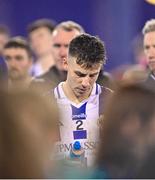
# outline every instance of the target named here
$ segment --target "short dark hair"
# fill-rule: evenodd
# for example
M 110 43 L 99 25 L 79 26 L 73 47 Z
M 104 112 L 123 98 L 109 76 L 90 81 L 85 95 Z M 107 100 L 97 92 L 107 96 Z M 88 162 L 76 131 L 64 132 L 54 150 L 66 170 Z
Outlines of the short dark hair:
M 31 56 L 32 58 L 32 51 L 28 43 L 25 38 L 21 37 L 22 36 L 19 36 L 11 38 L 6 44 L 5 43 L 4 49 L 15 48 L 21 48 L 26 50 L 30 58 Z
M 47 27 L 45 28 L 49 29 L 49 31 L 53 32 L 54 28 L 55 28 L 56 22 L 54 20 L 46 19 L 41 19 L 37 20 L 28 25 L 27 32 L 30 33 L 42 27 Z
M 89 35 L 90 34 L 83 34 L 76 37 L 70 42 L 69 49 L 69 55 L 77 58 L 76 63 L 80 65 L 85 68 L 89 68 L 93 67 L 93 65 L 98 63 L 105 64 L 106 60 L 106 51 L 104 43 L 97 37 Z

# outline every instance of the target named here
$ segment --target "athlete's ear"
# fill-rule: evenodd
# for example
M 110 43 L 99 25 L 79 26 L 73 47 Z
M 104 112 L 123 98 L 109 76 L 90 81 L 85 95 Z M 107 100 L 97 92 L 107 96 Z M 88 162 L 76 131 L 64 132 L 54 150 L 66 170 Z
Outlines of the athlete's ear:
M 63 59 L 63 63 L 64 69 L 65 70 L 67 71 L 68 67 L 68 63 L 67 58 L 64 57 Z

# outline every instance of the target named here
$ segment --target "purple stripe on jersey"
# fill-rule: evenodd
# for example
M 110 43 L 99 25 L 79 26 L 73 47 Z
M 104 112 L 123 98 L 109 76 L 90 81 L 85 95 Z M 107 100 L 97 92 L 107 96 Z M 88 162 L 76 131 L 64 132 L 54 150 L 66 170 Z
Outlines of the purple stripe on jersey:
M 98 93 L 98 84 L 96 84 L 96 96 Z
M 87 134 L 86 130 L 79 130 L 77 131 L 73 131 L 74 140 L 75 139 L 87 139 Z
M 58 86 L 56 88 L 59 100 L 61 98 L 60 93 Z
M 80 107 L 78 108 L 72 105 L 71 104 L 72 112 L 72 120 L 82 120 L 86 119 L 86 106 L 87 102 L 85 103 Z

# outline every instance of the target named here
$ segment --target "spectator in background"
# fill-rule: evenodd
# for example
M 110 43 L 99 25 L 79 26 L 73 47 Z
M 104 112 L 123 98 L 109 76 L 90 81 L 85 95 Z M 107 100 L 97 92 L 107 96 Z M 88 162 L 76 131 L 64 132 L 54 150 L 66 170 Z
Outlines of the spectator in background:
M 68 49 L 70 41 L 75 37 L 83 33 L 84 33 L 84 29 L 78 24 L 72 21 L 65 21 L 67 22 L 63 22 L 57 25 L 53 32 L 52 37 L 52 48 L 53 56 L 54 56 L 57 68 L 61 71 L 62 70 L 64 70 L 64 67 L 63 62 L 65 57 L 66 59 L 67 55 Z
M 132 82 L 136 82 L 141 83 L 145 86 L 151 89 L 154 89 L 155 91 L 155 19 L 150 19 L 152 20 L 148 20 L 145 24 L 142 31 L 144 37 L 143 38 L 143 43 L 144 53 L 146 57 L 146 60 L 147 68 L 132 68 L 125 72 L 123 79 L 126 80 L 128 80 Z
M 55 102 L 51 96 L 50 102 L 44 97 L 40 96 L 36 91 L 21 90 L 15 91 L 13 90 L 9 92 L 0 91 L 0 151 L 0 178 L 3 179 L 46 179 L 49 173 L 54 167 L 54 161 L 49 161 L 52 149 L 53 149 L 55 141 L 58 139 L 58 113 Z
M 56 64 L 55 63 L 52 53 L 52 33 L 56 23 L 52 20 L 48 19 L 40 19 L 33 22 L 29 25 L 28 26 L 28 34 L 30 42 L 30 44 L 34 53 L 36 57 L 36 60 L 32 68 L 31 72 L 34 77 L 35 75 L 35 77 L 40 75 L 43 74 L 48 71 L 50 67 L 51 67 Z
M 32 79 L 32 78 L 29 73 L 29 69 L 31 68 L 32 62 L 32 53 L 30 48 L 28 44 L 24 38 L 20 37 L 14 37 L 7 42 L 4 47 L 3 54 L 4 59 L 7 64 L 8 70 L 9 89 L 12 88 L 22 88 L 28 87 Z
M 101 138 L 97 161 L 97 165 L 101 171 L 97 171 L 96 175 L 92 178 L 107 178 L 118 179 L 137 178 L 146 178 L 153 177 L 149 174 L 144 177 L 141 173 L 143 172 L 145 163 L 148 163 L 147 158 L 149 155 L 151 148 L 155 146 L 155 135 L 154 131 L 155 127 L 155 93 L 148 89 L 141 86 L 135 85 L 124 85 L 116 90 L 111 98 L 108 103 L 105 110 L 104 117 L 101 122 Z M 154 169 L 152 167 L 152 173 L 154 173 Z
M 146 56 L 148 65 L 150 70 L 150 72 L 145 82 L 144 81 L 144 85 L 151 89 L 155 90 L 155 19 L 150 19 L 152 20 L 148 20 L 145 24 L 145 26 L 144 26 L 142 31 L 144 36 L 144 42 L 143 40 L 144 48 L 144 52 Z

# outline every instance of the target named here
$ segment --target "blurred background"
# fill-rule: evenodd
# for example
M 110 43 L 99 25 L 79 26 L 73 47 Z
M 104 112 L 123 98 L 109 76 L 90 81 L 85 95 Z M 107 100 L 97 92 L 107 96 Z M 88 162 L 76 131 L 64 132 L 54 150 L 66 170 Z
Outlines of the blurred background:
M 135 63 L 136 59 L 135 54 L 135 41 L 139 38 L 142 29 L 146 20 L 153 18 L 155 18 L 155 6 L 149 3 L 144 0 L 0 0 L 0 23 L 6 25 L 10 28 L 12 36 L 19 35 L 27 36 L 26 29 L 28 24 L 37 19 L 42 18 L 50 18 L 54 20 L 58 23 L 62 21 L 68 20 L 72 20 L 82 25 L 85 29 L 87 33 L 98 36 L 105 41 L 107 52 L 108 60 L 105 69 L 109 71 L 122 65 L 126 65 Z

